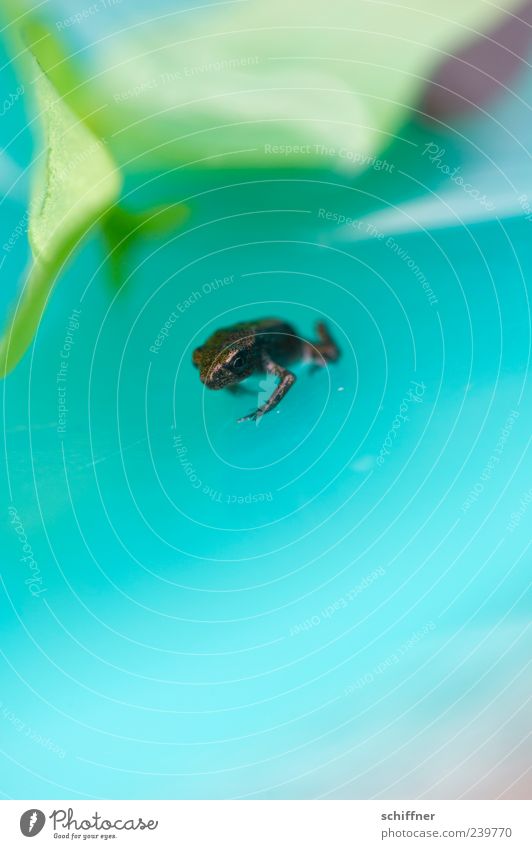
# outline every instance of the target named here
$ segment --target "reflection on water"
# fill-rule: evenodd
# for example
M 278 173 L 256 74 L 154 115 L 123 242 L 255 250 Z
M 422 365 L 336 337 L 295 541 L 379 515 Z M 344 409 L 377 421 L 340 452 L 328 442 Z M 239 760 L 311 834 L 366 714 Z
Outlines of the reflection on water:
M 3 744 L 10 772 L 5 791 L 14 796 L 189 797 L 264 796 L 413 796 L 426 790 L 429 767 L 435 798 L 467 788 L 496 762 L 497 754 L 485 752 L 459 776 L 450 772 L 460 752 L 470 753 L 523 703 L 527 523 L 508 525 L 530 483 L 525 453 L 531 400 L 525 391 L 530 335 L 525 282 L 530 273 L 529 224 L 522 220 L 394 235 L 395 250 L 380 236 L 350 243 L 319 210 L 356 217 L 371 208 L 368 198 L 329 175 L 229 174 L 198 186 L 186 227 L 165 243 L 151 243 L 130 257 L 130 278 L 118 295 L 108 288 L 101 247 L 95 236 L 64 275 L 41 328 L 33 354 L 5 383 L 5 442 L 9 459 L 3 541 L 1 623 L 5 661 L 2 709 L 52 743 L 38 746 L 22 729 Z M 326 318 L 344 354 L 339 362 L 316 372 L 297 366 L 298 381 L 277 410 L 259 423 L 235 421 L 256 405 L 261 378 L 249 380 L 242 394 L 206 391 L 191 363 L 191 351 L 217 327 L 264 315 L 278 315 L 311 337 L 316 319 Z M 501 734 L 509 749 L 523 734 L 520 711 Z M 31 593 L 26 543 L 42 577 L 40 596 Z M 407 179 L 380 172 L 376 192 L 402 178 L 407 197 Z M 11 521 L 7 506 L 17 511 L 25 542 Z M 441 761 L 442 784 L 428 757 Z

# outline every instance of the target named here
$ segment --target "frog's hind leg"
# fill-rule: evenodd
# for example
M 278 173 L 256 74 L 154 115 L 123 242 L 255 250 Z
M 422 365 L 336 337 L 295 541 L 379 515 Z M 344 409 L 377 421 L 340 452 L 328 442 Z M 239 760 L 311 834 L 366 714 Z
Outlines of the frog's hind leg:
M 340 350 L 334 341 L 323 321 L 316 324 L 316 331 L 320 340 L 315 343 L 305 342 L 305 358 L 316 366 L 323 366 L 330 362 L 336 361 L 340 356 Z
M 274 361 L 267 354 L 263 354 L 263 367 L 266 372 L 277 377 L 280 381 L 266 402 L 259 407 L 256 411 L 238 420 L 239 423 L 248 420 L 257 420 L 265 414 L 276 407 L 289 390 L 296 380 L 296 376 L 290 371 L 284 368 Z

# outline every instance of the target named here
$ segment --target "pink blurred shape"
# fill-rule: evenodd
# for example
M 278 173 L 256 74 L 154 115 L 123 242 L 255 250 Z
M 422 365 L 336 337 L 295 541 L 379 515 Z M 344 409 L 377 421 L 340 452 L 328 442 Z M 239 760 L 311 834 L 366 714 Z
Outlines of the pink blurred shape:
M 495 30 L 485 34 L 479 34 L 478 38 L 466 48 L 442 63 L 436 72 L 425 93 L 421 108 L 430 116 L 441 118 L 462 112 L 484 104 L 494 96 L 503 92 L 505 87 L 511 87 L 512 78 L 524 67 L 532 39 L 532 0 L 528 0 L 517 12 L 507 14 Z

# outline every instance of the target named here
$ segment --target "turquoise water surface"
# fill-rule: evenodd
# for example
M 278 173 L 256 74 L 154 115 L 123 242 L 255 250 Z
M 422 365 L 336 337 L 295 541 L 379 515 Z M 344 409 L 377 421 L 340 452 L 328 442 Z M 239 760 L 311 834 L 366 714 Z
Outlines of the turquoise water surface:
M 2 443 L 0 793 L 15 798 L 433 797 L 497 795 L 525 771 L 530 554 L 530 334 L 531 224 L 523 214 L 392 233 L 364 223 L 368 214 L 441 190 L 443 178 L 419 152 L 435 131 L 413 127 L 384 155 L 393 169 L 370 172 L 358 182 L 328 171 L 141 175 L 125 187 L 126 205 L 186 201 L 191 211 L 182 231 L 135 248 L 127 259 L 127 281 L 118 293 L 110 283 L 103 242 L 96 233 L 87 240 L 60 279 L 31 352 L 2 385 Z M 340 362 L 317 372 L 297 366 L 298 381 L 277 410 L 256 423 L 236 423 L 269 388 L 252 379 L 241 394 L 207 392 L 191 362 L 191 351 L 218 327 L 271 314 L 289 320 L 305 338 L 324 317 L 343 352 Z M 7 305 L 24 267 L 27 247 L 21 244 L 3 257 Z M 7 196 L 2 204 L 2 236 L 8 236 L 25 211 L 24 197 Z M 336 223 L 342 214 L 362 222 L 354 239 Z M 23 168 L 30 151 L 24 132 L 16 155 Z M 447 140 L 448 155 L 466 156 L 465 147 Z M 13 131 L 24 118 L 14 109 L 9 117 Z

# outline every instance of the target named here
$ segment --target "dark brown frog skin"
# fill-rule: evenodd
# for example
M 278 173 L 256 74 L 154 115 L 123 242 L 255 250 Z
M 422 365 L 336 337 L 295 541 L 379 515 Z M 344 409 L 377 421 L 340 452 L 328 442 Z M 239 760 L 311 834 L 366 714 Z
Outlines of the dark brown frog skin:
M 192 360 L 199 369 L 201 381 L 210 389 L 231 388 L 255 373 L 273 374 L 279 379 L 279 383 L 268 400 L 255 411 L 239 420 L 255 420 L 277 406 L 296 380 L 296 376 L 286 368 L 288 364 L 299 361 L 309 361 L 321 365 L 337 360 L 340 354 L 323 321 L 317 324 L 315 328 L 320 341 L 312 343 L 299 336 L 291 324 L 275 318 L 267 318 L 254 321 L 241 322 L 213 333 L 204 344 L 194 350 Z

